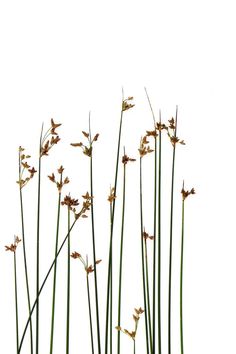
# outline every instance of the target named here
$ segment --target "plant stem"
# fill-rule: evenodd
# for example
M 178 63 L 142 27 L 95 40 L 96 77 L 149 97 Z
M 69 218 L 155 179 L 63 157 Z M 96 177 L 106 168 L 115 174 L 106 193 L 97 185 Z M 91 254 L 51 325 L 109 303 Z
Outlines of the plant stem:
M 51 324 L 51 328 L 50 347 L 50 354 L 54 353 L 53 352 L 53 348 L 54 330 L 54 323 L 55 307 L 55 303 L 56 287 L 57 267 L 57 258 L 55 261 L 54 270 L 53 287 L 52 306 Z M 57 220 L 56 233 L 55 252 L 55 259 L 57 254 L 58 248 L 58 243 L 59 231 L 60 215 L 61 197 L 61 193 L 59 193 L 58 200 Z M 62 180 L 62 174 L 61 176 L 61 180 L 60 183 Z
M 28 272 L 27 261 L 26 254 L 25 235 L 24 221 L 24 217 L 23 202 L 22 190 L 23 189 L 19 188 L 20 200 L 21 224 L 22 228 L 22 235 L 23 251 L 24 263 L 25 277 L 26 285 L 27 297 L 28 307 L 29 315 L 31 310 L 30 293 L 29 289 Z M 31 350 L 31 354 L 33 354 L 33 337 L 32 322 L 32 318 L 30 321 L 30 340 Z M 19 181 L 20 179 L 21 167 L 20 154 L 19 152 Z
M 69 350 L 70 326 L 70 210 L 68 206 L 68 229 L 67 248 L 67 318 L 66 337 L 66 354 L 69 354 Z
M 123 251 L 124 231 L 124 224 L 125 208 L 126 188 L 126 165 L 124 162 L 123 167 L 123 193 L 122 212 L 122 218 L 121 231 L 120 250 L 120 256 L 119 275 L 119 280 L 118 299 L 118 326 L 120 326 L 121 318 L 121 306 L 122 286 L 122 269 L 123 255 Z M 117 331 L 117 354 L 120 354 L 120 331 Z M 124 150 L 124 156 L 125 154 L 125 148 Z
M 133 349 L 133 353 L 135 354 L 136 352 L 136 344 L 134 339 L 133 341 L 134 344 Z
M 16 328 L 16 353 L 18 354 L 19 352 L 19 332 L 18 315 L 18 302 L 17 285 L 17 274 L 16 257 L 16 253 L 14 250 L 14 273 L 15 297 L 15 310 Z
M 150 350 L 152 354 L 152 336 L 151 319 L 150 302 L 149 285 L 149 279 L 148 264 L 147 247 L 147 242 L 146 240 L 142 241 L 144 242 L 145 263 L 146 275 L 146 280 L 147 296 L 147 300 L 148 318 L 149 331 L 150 343 Z
M 159 132 L 159 162 L 158 183 L 158 350 L 159 354 L 161 354 L 161 129 Z M 160 116 L 160 124 L 161 122 L 161 114 Z
M 108 326 L 109 306 L 110 286 L 112 286 L 111 281 L 112 258 L 112 245 L 113 235 L 114 217 L 115 211 L 116 199 L 114 199 L 113 204 L 111 222 L 110 235 L 109 256 L 108 268 L 107 285 L 107 291 L 106 310 L 106 314 L 105 335 L 105 354 L 109 353 L 108 352 Z M 116 195 L 117 184 L 118 170 L 119 163 L 120 147 L 121 136 L 123 117 L 123 109 L 121 108 L 120 124 L 117 151 L 116 168 L 115 173 L 114 194 Z M 122 108 L 123 106 L 123 99 L 124 101 L 123 89 L 122 91 Z M 112 338 L 109 339 L 112 341 Z
M 175 144 L 173 145 L 172 166 L 172 170 L 171 191 L 171 200 L 170 221 L 170 236 L 169 257 L 169 287 L 168 308 L 168 354 L 171 354 L 171 297 L 172 277 L 172 248 L 173 228 L 173 214 L 174 194 L 174 182 L 175 162 Z M 175 128 L 174 135 L 176 138 L 177 128 L 177 123 L 178 107 L 176 107 L 176 111 Z
M 42 128 L 40 138 L 39 151 L 38 172 L 38 192 L 37 213 L 37 241 L 36 262 L 36 296 L 37 300 L 36 307 L 36 354 L 39 354 L 39 296 L 38 298 L 39 290 L 39 273 L 40 263 L 39 265 L 40 259 L 40 247 L 39 249 L 40 243 L 40 204 L 41 184 L 41 153 L 42 141 L 43 125 Z
M 86 274 L 87 290 L 88 303 L 89 311 L 90 328 L 91 340 L 91 342 L 92 354 L 94 354 L 94 350 L 93 335 L 92 318 L 91 309 L 90 294 L 89 283 L 88 274 Z
M 182 236 L 181 245 L 181 255 L 180 274 L 180 331 L 181 349 L 181 354 L 185 353 L 184 352 L 183 339 L 183 260 L 184 242 L 184 199 L 182 202 L 182 232 L 181 238 Z
M 142 269 L 143 289 L 144 304 L 145 314 L 145 323 L 146 337 L 146 341 L 147 353 L 149 353 L 149 338 L 151 338 L 151 328 L 149 328 L 150 333 L 148 337 L 148 328 L 147 309 L 147 305 L 145 279 L 145 273 L 144 256 L 143 237 L 143 207 L 142 188 L 142 158 L 140 155 L 140 213 L 141 233 L 141 244 L 142 264 Z M 150 343 L 150 348 L 152 348 L 151 341 Z
M 93 153 L 91 139 L 90 114 L 89 117 L 89 135 L 91 152 L 90 163 L 90 194 L 92 198 L 91 199 L 91 214 L 92 234 L 93 252 L 94 272 L 94 279 L 95 291 L 96 311 L 97 332 L 98 350 L 98 354 L 101 354 L 100 334 L 99 313 L 99 307 L 98 292 L 97 281 L 96 262 L 96 258 L 95 237 L 94 216 L 93 191 Z
M 29 317 L 26 323 L 21 339 L 19 347 L 19 353 L 20 353 L 23 343 L 28 326 L 34 310 L 36 307 L 38 300 L 39 297 L 42 291 L 51 272 L 54 267 L 56 261 L 62 249 L 68 238 L 69 234 L 73 228 L 77 220 L 78 219 L 75 219 L 71 226 L 69 231 L 66 235 L 58 250 L 57 254 L 52 263 L 42 283 L 37 296 L 32 306 Z

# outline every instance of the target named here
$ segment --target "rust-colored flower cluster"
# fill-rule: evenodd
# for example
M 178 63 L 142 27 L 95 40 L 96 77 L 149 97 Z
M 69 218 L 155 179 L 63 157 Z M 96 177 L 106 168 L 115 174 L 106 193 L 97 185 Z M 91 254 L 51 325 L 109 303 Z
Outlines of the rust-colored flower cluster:
M 76 143 L 71 143 L 71 146 L 77 147 L 81 147 L 83 151 L 83 152 L 86 156 L 91 157 L 92 155 L 92 146 L 94 142 L 98 140 L 99 135 L 100 134 L 96 133 L 92 140 L 90 134 L 84 131 L 81 132 L 88 141 L 88 145 L 86 145 L 82 142 Z
M 60 138 L 56 130 L 62 124 L 58 123 L 55 123 L 53 119 L 51 119 L 51 126 L 47 131 L 42 139 L 40 151 L 40 156 L 48 156 L 49 150 L 56 144 L 60 141 Z
M 5 246 L 5 250 L 8 251 L 10 251 L 15 253 L 16 250 L 18 245 L 21 241 L 21 240 L 18 236 L 14 236 L 14 243 L 9 246 Z
M 126 329 L 122 329 L 122 327 L 118 326 L 114 327 L 119 331 L 123 331 L 122 332 L 127 335 L 132 339 L 134 340 L 136 339 L 136 335 L 138 326 L 138 321 L 139 323 L 140 316 L 144 311 L 141 307 L 138 309 L 136 308 L 134 309 L 135 313 L 133 314 L 134 326 L 134 330 L 132 331 L 130 331 Z
M 110 189 L 110 193 L 107 200 L 111 203 L 115 201 L 114 200 L 116 199 L 115 191 L 115 188 L 113 187 L 111 188 Z
M 129 161 L 132 162 L 136 161 L 137 160 L 132 158 L 128 157 L 125 153 L 122 158 L 122 162 L 125 166 Z
M 184 189 L 184 185 L 181 191 L 183 202 L 189 195 L 194 194 L 196 194 L 195 189 L 193 188 L 190 190 L 189 191 Z
M 79 205 L 78 199 L 71 198 L 71 196 L 70 195 L 66 195 L 61 203 L 62 205 L 66 205 L 70 211 L 71 210 L 74 214 L 75 218 L 78 219 L 81 217 L 83 218 L 87 218 L 86 212 L 89 210 L 90 210 L 92 196 L 90 196 L 88 192 L 86 194 L 81 197 L 84 199 L 81 209 L 78 213 L 75 207 Z
M 75 251 L 71 255 L 71 257 L 75 259 L 79 259 L 82 263 L 84 266 L 84 268 L 87 274 L 87 276 L 94 271 L 94 265 L 88 265 L 88 258 L 86 255 L 86 262 L 84 259 L 79 253 Z M 100 259 L 95 262 L 96 265 L 100 263 L 102 260 Z
M 143 237 L 145 241 L 149 239 L 150 240 L 154 240 L 154 236 L 150 236 L 144 229 L 143 233 Z
M 125 111 L 130 109 L 134 107 L 135 105 L 129 102 L 133 100 L 133 98 L 134 97 L 130 96 L 128 98 L 123 100 L 122 105 L 122 111 Z
M 24 148 L 20 146 L 19 149 L 19 180 L 16 182 L 20 185 L 19 186 L 21 190 L 33 177 L 36 172 L 35 168 L 30 166 L 27 161 L 31 156 L 24 153 L 25 149 Z M 29 172 L 28 173 L 27 177 L 23 178 L 25 171 Z
M 176 125 L 174 118 L 172 117 L 169 121 L 168 119 L 169 124 L 167 128 L 167 134 L 170 140 L 173 147 L 178 143 L 182 145 L 186 145 L 185 144 L 184 140 L 181 140 L 175 135 Z
M 147 138 L 147 135 L 145 135 L 145 136 L 141 138 L 140 145 L 139 149 L 138 150 L 141 158 L 149 153 L 153 152 L 154 150 L 150 148 L 149 141 Z M 148 135 L 151 136 L 151 135 L 152 134 Z
M 51 182 L 55 183 L 57 187 L 59 193 L 61 193 L 62 189 L 64 185 L 69 183 L 70 182 L 68 177 L 64 178 L 64 181 L 63 178 L 63 173 L 64 169 L 63 166 L 60 166 L 57 171 L 58 171 L 58 173 L 60 177 L 59 181 L 56 181 L 55 174 L 53 173 L 47 177 L 49 178 Z

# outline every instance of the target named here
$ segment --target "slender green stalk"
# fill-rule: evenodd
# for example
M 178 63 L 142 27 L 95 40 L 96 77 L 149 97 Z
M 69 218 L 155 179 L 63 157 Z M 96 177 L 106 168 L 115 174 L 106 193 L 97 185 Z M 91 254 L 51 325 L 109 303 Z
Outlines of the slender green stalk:
M 126 165 L 124 162 L 123 167 L 123 193 L 122 212 L 122 218 L 121 231 L 120 250 L 120 257 L 119 274 L 119 278 L 118 297 L 118 326 L 120 326 L 121 318 L 121 306 L 122 286 L 122 270 L 123 256 L 123 252 L 124 232 L 124 226 L 125 208 L 126 188 Z M 120 331 L 117 331 L 117 354 L 120 354 Z M 125 148 L 124 150 L 124 156 L 125 154 Z
M 39 275 L 40 263 L 40 204 L 41 184 L 41 154 L 42 140 L 43 126 L 42 128 L 40 138 L 39 151 L 38 172 L 38 192 L 37 213 L 37 240 L 36 261 L 36 299 L 37 297 L 36 311 L 36 354 L 39 354 L 39 296 L 38 298 L 39 290 L 39 284 L 40 278 L 39 280 L 40 273 Z
M 90 294 L 89 283 L 88 274 L 86 274 L 87 291 L 88 302 L 89 312 L 90 327 L 91 341 L 92 354 L 94 354 L 94 350 L 93 333 L 92 320 L 91 307 Z
M 149 330 L 150 346 L 150 350 L 152 354 L 152 336 L 151 319 L 150 301 L 149 286 L 149 277 L 148 264 L 147 247 L 147 243 L 146 239 L 142 242 L 144 242 L 144 246 L 145 260 L 146 280 L 147 298 L 147 303 L 148 321 Z
M 113 314 L 112 310 L 113 306 L 113 264 L 111 261 L 110 276 L 110 296 L 109 300 L 110 310 L 110 316 L 109 320 L 110 326 L 110 353 L 112 353 L 112 333 L 113 327 L 112 329 L 113 318 Z M 112 217 L 113 203 L 110 203 L 110 222 L 112 222 Z M 111 256 L 113 252 L 113 243 L 111 239 Z
M 70 227 L 71 229 L 70 222 L 70 209 L 68 206 L 68 229 L 67 248 L 67 317 L 66 336 L 66 354 L 69 354 L 70 334 Z
M 158 186 L 158 350 L 159 354 L 161 354 L 161 149 L 161 134 L 162 136 L 161 129 L 159 131 L 159 157 Z M 161 113 L 160 115 L 160 125 L 161 123 Z
M 16 353 L 18 354 L 19 352 L 19 332 L 18 309 L 18 302 L 17 285 L 17 274 L 16 257 L 16 252 L 14 250 L 14 274 L 15 292 L 15 310 L 16 328 Z
M 116 203 L 116 199 L 114 199 L 113 203 L 112 214 L 110 231 L 110 235 L 109 256 L 108 268 L 107 285 L 107 291 L 106 310 L 106 314 L 105 335 L 105 354 L 109 353 L 108 352 L 108 337 L 109 307 L 110 287 L 112 286 L 111 281 L 112 256 L 112 243 L 113 237 L 114 221 L 115 207 Z M 119 162 L 120 148 L 121 134 L 122 130 L 123 114 L 123 109 L 121 109 L 120 123 L 118 140 L 117 153 L 116 166 L 115 173 L 114 194 L 116 195 L 117 184 L 118 170 Z M 123 106 L 123 102 L 124 98 L 123 93 L 123 89 L 122 92 L 122 108 Z M 110 338 L 110 341 L 112 341 L 112 338 Z
M 56 256 L 58 251 L 58 241 L 59 233 L 60 215 L 61 197 L 61 193 L 59 192 L 58 200 L 57 219 L 56 233 L 55 252 L 55 264 L 54 268 L 53 287 L 52 306 L 51 324 L 51 328 L 50 347 L 50 354 L 54 353 L 53 352 L 53 348 L 54 330 L 54 325 L 55 307 L 56 289 L 57 269 L 57 260 Z M 61 175 L 61 179 L 60 183 L 62 180 L 62 173 Z
M 171 190 L 171 197 L 170 218 L 170 236 L 169 257 L 169 287 L 168 308 L 168 354 L 171 354 L 171 298 L 172 278 L 172 248 L 173 228 L 173 214 L 174 194 L 174 183 L 175 163 L 175 144 L 173 146 L 172 165 L 172 169 Z M 174 136 L 176 137 L 177 129 L 177 123 L 178 107 L 176 107 L 176 111 L 175 126 Z
M 134 339 L 133 341 L 133 345 L 134 343 L 133 348 L 133 353 L 135 354 L 136 352 L 136 343 Z
M 151 328 L 149 328 L 149 336 L 148 333 L 148 329 L 147 306 L 146 289 L 145 282 L 146 284 L 145 277 L 145 271 L 144 256 L 143 237 L 143 211 L 142 184 L 142 158 L 140 155 L 140 212 L 141 232 L 141 244 L 142 264 L 142 271 L 143 287 L 143 291 L 145 315 L 145 325 L 146 337 L 146 341 L 147 353 L 149 353 L 149 340 L 151 337 Z M 152 348 L 152 345 L 150 341 L 150 348 Z
M 31 307 L 30 295 L 29 286 L 28 273 L 27 260 L 26 253 L 25 236 L 24 217 L 23 201 L 22 190 L 20 186 L 19 190 L 20 198 L 20 207 L 21 217 L 22 237 L 23 249 L 24 265 L 25 275 L 26 287 L 27 295 L 28 309 L 30 315 Z M 31 354 L 33 354 L 33 337 L 32 322 L 32 318 L 30 321 L 30 340 L 31 350 Z M 19 152 L 19 181 L 20 179 L 21 167 L 20 154 Z
M 32 306 L 29 317 L 26 323 L 21 339 L 19 347 L 19 353 L 20 353 L 24 340 L 29 323 L 33 313 L 38 301 L 38 299 L 42 291 L 51 272 L 54 267 L 56 261 L 61 251 L 67 240 L 69 235 L 73 228 L 77 220 L 78 219 L 75 219 L 71 226 L 69 231 L 66 235 L 58 250 L 57 254 L 52 263 L 42 283 L 37 296 Z
M 91 199 L 91 214 L 92 234 L 93 252 L 94 272 L 94 280 L 95 292 L 96 312 L 97 332 L 98 350 L 98 354 L 101 354 L 100 332 L 99 309 L 98 290 L 97 281 L 96 260 L 95 233 L 94 218 L 94 214 L 93 193 L 93 153 L 91 139 L 91 137 L 90 114 L 89 117 L 89 135 L 91 152 L 90 161 L 90 194 L 92 198 Z
M 181 354 L 185 353 L 184 352 L 183 337 L 183 260 L 184 242 L 184 199 L 182 202 L 182 226 L 181 239 L 182 237 L 181 244 L 181 255 L 180 274 L 180 332 L 181 350 Z

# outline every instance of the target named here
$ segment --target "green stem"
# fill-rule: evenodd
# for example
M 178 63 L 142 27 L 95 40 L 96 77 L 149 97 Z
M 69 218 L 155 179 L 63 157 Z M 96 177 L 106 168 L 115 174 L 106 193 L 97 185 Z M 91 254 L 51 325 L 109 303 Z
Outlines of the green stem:
M 161 354 L 161 129 L 159 132 L 159 162 L 158 183 L 158 346 L 159 354 Z M 160 122 L 161 124 L 161 119 Z
M 108 268 L 107 283 L 107 291 L 106 310 L 106 314 L 105 335 L 105 354 L 109 353 L 108 352 L 108 329 L 109 307 L 109 303 L 111 280 L 112 257 L 112 243 L 113 237 L 114 221 L 115 207 L 116 203 L 116 199 L 115 198 L 113 202 L 112 215 L 111 222 L 110 235 L 109 256 Z M 116 167 L 115 174 L 114 194 L 116 195 L 117 184 L 118 170 L 119 163 L 120 147 L 121 136 L 123 117 L 123 110 L 121 109 L 120 123 L 119 132 L 117 151 Z M 122 106 L 124 97 L 123 96 L 123 91 L 122 94 Z M 109 339 L 112 341 L 112 338 Z
M 23 251 L 24 263 L 25 277 L 26 285 L 27 297 L 28 307 L 29 315 L 31 310 L 30 294 L 29 287 L 28 272 L 27 261 L 26 252 L 25 237 L 24 218 L 23 201 L 22 190 L 23 189 L 19 188 L 20 196 L 20 207 L 21 217 L 22 235 Z M 31 350 L 31 354 L 33 354 L 33 335 L 32 324 L 32 320 L 30 320 L 30 340 Z M 21 169 L 20 152 L 19 155 L 19 181 L 20 179 Z
M 147 297 L 147 301 L 148 317 L 149 333 L 150 341 L 150 345 L 151 353 L 153 353 L 152 348 L 152 336 L 151 319 L 150 301 L 149 286 L 149 279 L 148 262 L 147 247 L 147 243 L 145 239 L 144 242 L 143 240 L 145 246 L 144 250 L 145 256 L 145 263 L 146 275 L 146 279 Z
M 118 326 L 120 326 L 121 318 L 121 306 L 122 286 L 122 269 L 123 255 L 123 251 L 124 231 L 124 227 L 125 207 L 126 187 L 126 165 L 124 162 L 123 173 L 123 193 L 122 212 L 122 218 L 121 231 L 120 250 L 120 256 L 119 275 L 119 280 L 118 299 Z M 117 331 L 117 354 L 120 354 L 120 331 Z M 125 155 L 125 150 L 124 153 Z
M 42 291 L 51 272 L 54 267 L 56 261 L 60 253 L 68 238 L 69 234 L 73 228 L 77 220 L 78 219 L 75 219 L 71 226 L 69 231 L 65 237 L 58 250 L 57 254 L 52 263 L 42 283 L 37 296 L 32 306 L 29 317 L 26 323 L 21 339 L 19 347 L 19 353 L 20 353 L 24 340 L 29 323 L 33 313 L 38 301 L 38 299 Z
M 57 268 L 57 259 L 56 259 L 54 268 L 53 287 L 52 306 L 51 324 L 51 328 L 50 347 L 50 354 L 54 353 L 53 352 L 53 348 L 54 330 L 54 324 L 55 308 L 56 288 Z M 57 220 L 56 233 L 55 252 L 55 259 L 57 254 L 58 248 L 58 243 L 59 231 L 60 215 L 61 197 L 61 193 L 59 193 L 58 200 Z M 61 181 L 62 179 L 62 174 L 61 176 Z
M 136 344 L 134 339 L 133 341 L 134 345 L 133 346 L 133 353 L 135 354 L 136 352 Z
M 140 211 L 141 231 L 141 244 L 142 264 L 142 269 L 143 289 L 144 304 L 145 314 L 145 323 L 146 337 L 146 341 L 147 353 L 149 353 L 149 338 L 151 338 L 151 327 L 150 330 L 150 336 L 148 336 L 148 324 L 147 313 L 146 308 L 147 310 L 147 304 L 145 280 L 145 271 L 144 256 L 143 237 L 143 207 L 142 188 L 142 157 L 140 157 Z M 152 345 L 150 345 L 150 348 L 152 348 Z
M 66 354 L 69 354 L 69 348 L 70 330 L 70 210 L 68 206 L 68 229 L 67 248 L 67 317 L 66 336 Z
M 16 353 L 18 354 L 19 352 L 19 332 L 18 315 L 18 302 L 17 285 L 17 276 L 16 257 L 16 253 L 14 250 L 14 273 L 15 297 L 15 310 L 16 328 Z
M 181 354 L 185 353 L 184 352 L 183 339 L 183 260 L 184 242 L 184 199 L 182 202 L 182 233 L 181 238 L 182 236 L 181 247 L 181 256 L 180 275 L 180 331 L 181 349 Z
M 92 318 L 91 309 L 90 294 L 89 283 L 88 274 L 86 275 L 87 289 L 88 304 L 89 310 L 89 314 L 90 326 L 91 342 L 92 354 L 94 354 L 94 350 L 93 335 Z
M 171 191 L 171 200 L 170 221 L 170 236 L 169 257 L 169 287 L 168 308 L 168 354 L 171 354 L 171 297 L 172 277 L 172 248 L 173 228 L 173 214 L 174 194 L 174 182 L 175 162 L 175 143 L 173 146 L 172 166 L 172 170 Z M 176 138 L 177 128 L 177 121 L 178 107 L 176 107 L 176 111 L 175 128 L 174 135 Z
M 99 309 L 98 290 L 97 281 L 96 260 L 96 256 L 95 237 L 94 216 L 93 192 L 93 151 L 91 151 L 90 164 L 90 194 L 92 198 L 91 201 L 91 213 L 92 233 L 93 252 L 94 272 L 94 279 L 95 291 L 96 311 L 97 332 L 98 350 L 98 354 L 101 354 L 100 332 L 99 315 Z M 90 115 L 89 117 L 89 128 L 90 146 L 92 150 L 91 136 L 90 119 Z
M 156 207 L 157 201 L 157 140 L 155 136 L 155 147 L 154 152 L 155 156 L 155 160 L 154 165 L 155 163 L 154 170 L 154 237 L 153 258 L 153 313 L 152 317 L 153 323 L 152 329 L 153 335 L 153 353 L 155 353 L 155 346 L 156 326 L 156 242 L 157 234 L 156 229 L 157 209 L 157 205 Z
M 37 297 L 36 309 L 36 354 L 39 354 L 39 296 L 38 298 L 39 290 L 39 283 L 40 253 L 40 204 L 41 184 L 41 154 L 42 140 L 43 126 L 42 128 L 40 138 L 39 151 L 38 172 L 38 192 L 37 213 L 37 237 L 36 264 L 36 299 Z

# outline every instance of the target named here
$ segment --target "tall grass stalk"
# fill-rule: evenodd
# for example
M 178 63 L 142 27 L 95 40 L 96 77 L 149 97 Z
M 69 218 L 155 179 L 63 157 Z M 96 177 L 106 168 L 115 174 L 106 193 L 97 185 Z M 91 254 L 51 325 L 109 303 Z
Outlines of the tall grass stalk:
M 56 235 L 55 248 L 55 263 L 54 267 L 53 286 L 52 305 L 51 323 L 51 327 L 50 346 L 50 354 L 54 353 L 53 352 L 54 329 L 55 306 L 56 293 L 56 289 L 57 269 L 57 257 L 56 257 L 58 250 L 59 227 L 60 221 L 60 217 L 61 197 L 61 192 L 58 193 L 58 198 L 57 217 Z M 62 182 L 62 175 L 61 173 L 60 182 L 61 184 Z
M 92 319 L 91 306 L 90 293 L 89 282 L 89 275 L 87 272 L 86 277 L 87 293 L 88 302 L 89 312 L 90 329 L 91 342 L 91 346 L 92 354 L 94 354 L 94 350 L 93 333 Z
M 146 341 L 146 345 L 147 353 L 149 354 L 149 339 L 150 341 L 150 348 L 152 348 L 151 337 L 151 328 L 149 325 L 149 336 L 148 333 L 148 323 L 147 302 L 146 287 L 145 270 L 144 253 L 143 232 L 144 228 L 143 227 L 143 198 L 142 177 L 142 156 L 140 156 L 140 162 L 139 160 L 140 170 L 140 174 L 139 178 L 140 184 L 140 213 L 141 239 L 141 244 L 142 272 L 143 288 L 143 292 L 145 316 L 145 323 Z M 152 349 L 151 352 L 152 354 Z
M 22 235 L 23 251 L 24 264 L 25 278 L 27 295 L 28 309 L 29 315 L 31 310 L 30 292 L 29 288 L 28 271 L 27 263 L 26 250 L 25 234 L 24 217 L 23 198 L 21 186 L 19 185 L 20 204 L 21 222 Z M 32 319 L 30 319 L 30 342 L 31 354 L 33 354 L 33 334 L 32 323 Z M 19 148 L 19 182 L 21 179 L 21 152 Z
M 94 215 L 93 191 L 93 152 L 92 143 L 91 130 L 90 117 L 90 113 L 89 116 L 89 139 L 91 152 L 90 159 L 90 185 L 91 205 L 91 216 L 92 236 L 93 252 L 94 272 L 94 280 L 95 292 L 96 312 L 97 333 L 98 350 L 98 354 L 101 354 L 100 332 L 99 309 L 98 288 L 97 283 L 96 259 L 96 251 L 95 236 Z
M 67 311 L 66 334 L 66 354 L 69 354 L 70 342 L 70 227 L 71 229 L 70 220 L 70 209 L 68 206 L 68 229 L 67 248 Z
M 18 354 L 19 352 L 19 328 L 18 311 L 18 300 L 17 283 L 17 272 L 16 251 L 14 251 L 14 278 L 15 296 L 15 311 L 16 329 L 16 353 Z
M 124 233 L 124 229 L 125 209 L 126 189 L 126 163 L 123 163 L 123 188 L 122 209 L 122 218 L 121 229 L 120 250 L 120 254 L 119 275 L 118 296 L 118 326 L 120 326 L 121 322 L 121 309 L 122 289 L 122 273 L 123 257 L 123 253 Z M 120 354 L 120 331 L 117 331 L 117 354 Z M 125 147 L 124 149 L 124 156 L 125 154 Z
M 148 261 L 147 244 L 147 240 L 145 239 L 143 240 L 144 244 L 145 264 L 146 287 L 147 295 L 147 310 L 146 310 L 148 317 L 149 334 L 150 346 L 150 352 L 153 353 L 152 348 L 152 335 L 151 318 L 151 310 L 150 301 L 149 284 L 149 278 Z
M 183 261 L 184 243 L 184 210 L 185 202 L 183 197 L 182 204 L 182 221 L 181 240 L 181 253 L 180 272 L 180 334 L 181 350 L 181 354 L 185 353 L 184 352 L 183 333 Z M 184 182 L 183 184 L 183 189 L 184 187 Z
M 173 240 L 172 242 L 173 236 L 173 215 L 174 195 L 174 184 L 175 164 L 175 153 L 176 149 L 175 148 L 176 144 L 173 145 L 172 163 L 171 184 L 171 196 L 170 217 L 170 234 L 169 255 L 169 285 L 168 306 L 168 354 L 171 354 L 171 302 L 172 276 L 172 246 Z M 176 107 L 175 124 L 174 137 L 176 137 L 177 129 L 177 127 L 178 107 Z

